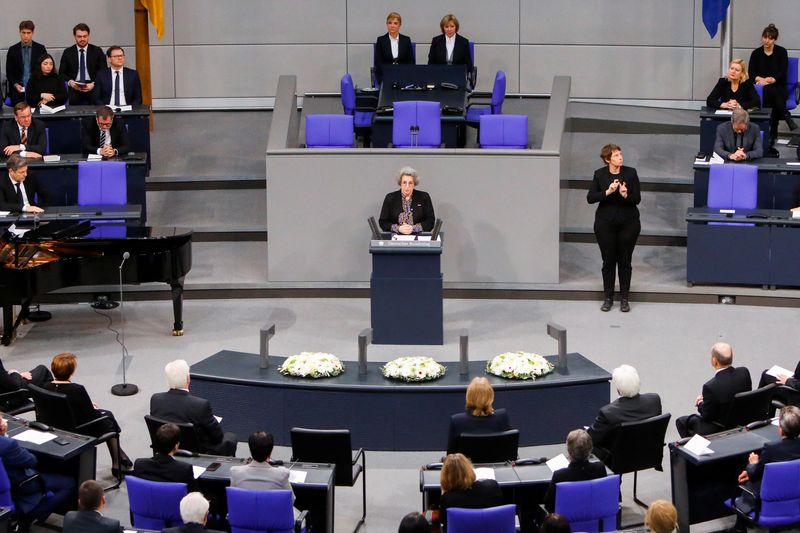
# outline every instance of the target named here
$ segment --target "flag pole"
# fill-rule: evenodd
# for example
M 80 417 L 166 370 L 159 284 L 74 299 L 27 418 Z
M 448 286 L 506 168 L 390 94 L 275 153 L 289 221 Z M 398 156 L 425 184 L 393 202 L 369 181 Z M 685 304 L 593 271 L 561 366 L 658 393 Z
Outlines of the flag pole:
M 730 3 L 727 9 L 725 18 L 720 22 L 720 46 L 721 74 L 723 78 L 727 75 L 728 68 L 733 57 L 732 54 L 732 42 L 733 20 L 733 0 L 730 0 Z
M 151 132 L 153 128 L 152 99 L 149 36 L 148 13 L 141 0 L 134 0 L 136 68 L 140 78 L 142 87 L 142 94 L 143 104 L 151 106 L 151 110 L 149 118 L 149 125 Z

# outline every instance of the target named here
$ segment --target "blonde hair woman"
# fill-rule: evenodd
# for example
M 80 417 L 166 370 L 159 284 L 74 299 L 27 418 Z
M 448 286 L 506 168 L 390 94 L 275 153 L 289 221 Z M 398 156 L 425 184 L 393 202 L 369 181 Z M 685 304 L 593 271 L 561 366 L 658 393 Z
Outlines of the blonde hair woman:
M 450 421 L 447 450 L 449 454 L 457 451 L 459 436 L 463 433 L 491 433 L 505 431 L 511 429 L 509 422 L 508 415 L 504 409 L 493 409 L 494 391 L 488 379 L 484 377 L 478 377 L 473 379 L 467 388 L 465 412 L 452 415 Z
M 711 108 L 732 110 L 737 108 L 750 109 L 760 107 L 760 100 L 753 83 L 749 78 L 746 62 L 741 59 L 734 59 L 730 63 L 726 77 L 720 78 L 707 98 L 707 106 Z
M 442 494 L 440 502 L 440 513 L 439 517 L 443 530 L 446 530 L 447 516 L 447 509 L 452 507 L 473 509 L 493 507 L 503 504 L 503 494 L 497 482 L 492 479 L 476 480 L 476 475 L 471 460 L 460 453 L 455 453 L 447 456 L 444 460 L 440 478 L 440 482 Z

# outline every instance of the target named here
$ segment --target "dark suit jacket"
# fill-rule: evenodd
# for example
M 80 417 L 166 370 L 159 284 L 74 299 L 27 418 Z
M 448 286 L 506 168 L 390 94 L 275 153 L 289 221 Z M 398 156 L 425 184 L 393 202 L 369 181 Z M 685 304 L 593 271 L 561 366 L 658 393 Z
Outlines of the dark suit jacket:
M 545 497 L 545 508 L 550 512 L 555 512 L 556 483 L 562 482 L 583 481 L 601 478 L 606 476 L 606 468 L 604 464 L 600 462 L 582 461 L 572 461 L 567 468 L 560 469 L 554 472 L 547 490 Z
M 100 144 L 100 130 L 97 124 L 95 116 L 84 118 L 82 123 L 81 138 L 83 150 L 83 155 L 92 154 L 96 154 Z M 110 129 L 112 146 L 118 151 L 117 155 L 121 157 L 127 154 L 130 150 L 130 141 L 125 127 L 121 117 L 116 116 L 113 121 Z
M 473 63 L 469 48 L 469 40 L 456 33 L 455 43 L 453 51 L 452 64 L 463 64 L 467 66 L 468 73 L 473 69 Z M 446 38 L 444 34 L 436 36 L 432 39 L 428 57 L 428 65 L 438 64 L 442 65 L 447 63 L 447 59 Z
M 741 134 L 742 140 L 741 144 L 737 142 L 737 135 L 734 131 L 731 122 L 724 122 L 717 127 L 714 148 L 714 152 L 718 154 L 726 160 L 728 160 L 731 153 L 735 152 L 740 146 L 743 147 L 748 160 L 757 159 L 763 157 L 763 149 L 760 128 L 755 124 L 749 123 L 745 131 Z
M 157 454 L 154 457 L 137 459 L 134 464 L 134 469 L 130 474 L 146 480 L 160 482 L 175 482 L 187 484 L 187 492 L 199 491 L 197 482 L 193 475 L 193 470 L 190 464 L 175 460 L 171 455 Z
M 33 118 L 31 124 L 27 131 L 27 137 L 26 150 L 36 152 L 44 156 L 46 147 L 45 128 L 45 124 L 40 120 Z M 0 152 L 7 146 L 20 144 L 21 139 L 18 124 L 14 118 L 10 118 L 3 124 L 2 131 L 0 131 Z
M 124 530 L 120 525 L 120 521 L 107 517 L 96 511 L 81 510 L 83 511 L 70 511 L 64 516 L 63 529 L 63 533 L 118 533 Z
M 632 167 L 622 166 L 618 175 L 612 175 L 607 165 L 595 171 L 587 196 L 587 201 L 591 204 L 600 202 L 595 214 L 595 219 L 617 222 L 627 222 L 639 219 L 639 212 L 636 206 L 641 202 L 640 184 L 636 170 Z M 604 193 L 615 178 L 626 183 L 628 190 L 628 197 L 624 199 L 618 190 L 608 196 Z
M 440 523 L 445 527 L 447 523 L 447 508 L 461 508 L 478 509 L 498 506 L 503 504 L 503 494 L 496 480 L 486 479 L 475 481 L 472 487 L 466 490 L 453 490 L 442 494 L 440 502 Z
M 11 183 L 8 173 L 4 172 L 0 177 L 0 210 L 7 211 L 19 211 L 19 205 L 17 201 L 16 189 Z M 36 178 L 30 172 L 24 181 L 24 187 L 30 203 L 37 206 L 47 205 L 47 199 Z
M 749 481 L 758 486 L 759 486 L 763 475 L 765 465 L 770 463 L 790 461 L 796 459 L 800 459 L 800 439 L 789 439 L 785 438 L 778 442 L 774 442 L 766 443 L 759 454 L 759 461 L 755 464 L 748 464 L 746 468 L 749 477 Z
M 506 410 L 501 408 L 494 411 L 493 415 L 480 417 L 474 416 L 468 411 L 462 413 L 458 413 L 451 416 L 448 435 L 447 454 L 455 453 L 458 441 L 458 437 L 463 433 L 490 433 L 506 431 L 511 428 Z
M 592 438 L 595 447 L 607 447 L 611 445 L 614 432 L 622 423 L 643 420 L 661 414 L 662 410 L 660 397 L 655 393 L 647 393 L 629 397 L 621 397 L 600 409 L 591 427 L 587 430 Z
M 435 221 L 435 214 L 429 194 L 423 191 L 418 190 L 414 190 L 411 199 L 411 206 L 414 224 L 421 224 L 422 231 L 432 231 Z M 382 207 L 379 219 L 379 225 L 383 231 L 391 231 L 391 226 L 398 223 L 398 218 L 402 210 L 402 193 L 398 190 L 386 195 Z
M 207 529 L 202 525 L 197 523 L 191 522 L 178 527 L 168 528 L 164 528 L 161 533 L 204 533 L 202 532 L 211 533 L 223 533 L 216 530 Z
M 6 63 L 6 76 L 9 82 L 9 85 L 13 87 L 14 84 L 22 84 L 24 70 L 22 54 L 22 48 L 21 41 L 8 48 Z M 46 47 L 33 40 L 31 54 L 31 74 L 33 73 L 35 65 L 39 57 L 47 53 Z
M 415 59 L 411 44 L 411 38 L 400 33 L 398 37 L 398 56 L 396 60 L 392 55 L 391 46 L 391 41 L 388 33 L 378 37 L 374 49 L 374 62 L 375 74 L 378 81 L 382 80 L 382 65 L 389 64 L 415 64 Z
M 122 75 L 123 77 L 124 93 L 127 105 L 142 105 L 142 95 L 141 82 L 137 71 L 124 66 Z M 100 105 L 113 105 L 112 98 L 113 86 L 112 71 L 109 67 L 98 72 L 97 76 L 95 89 L 93 93 L 95 104 Z
M 749 370 L 745 367 L 735 368 L 731 366 L 718 371 L 714 377 L 703 385 L 702 392 L 703 400 L 698 407 L 699 415 L 707 422 L 716 422 L 723 423 L 727 415 L 735 394 L 752 390 L 752 385 Z
M 79 58 L 77 45 L 73 45 L 63 50 L 59 68 L 59 73 L 64 80 L 78 80 Z M 107 67 L 107 62 L 106 57 L 101 48 L 91 43 L 87 45 L 86 58 L 86 70 L 92 81 L 96 82 L 99 71 Z M 69 89 L 69 100 L 72 105 L 86 97 L 85 94 Z M 93 101 L 90 94 L 89 101 Z
M 20 446 L 16 440 L 6 436 L 0 436 L 0 458 L 6 470 L 12 487 L 17 486 L 27 478 L 36 473 L 37 459 L 33 454 Z M 29 483 L 24 486 L 31 489 L 23 493 L 15 493 L 14 502 L 23 513 L 27 513 L 37 505 L 44 495 L 35 483 Z
M 224 435 L 222 428 L 214 417 L 210 402 L 208 400 L 191 395 L 188 391 L 177 389 L 171 389 L 166 392 L 154 394 L 151 398 L 150 405 L 150 415 L 174 422 L 191 422 L 198 430 L 202 445 L 207 448 L 221 443 Z

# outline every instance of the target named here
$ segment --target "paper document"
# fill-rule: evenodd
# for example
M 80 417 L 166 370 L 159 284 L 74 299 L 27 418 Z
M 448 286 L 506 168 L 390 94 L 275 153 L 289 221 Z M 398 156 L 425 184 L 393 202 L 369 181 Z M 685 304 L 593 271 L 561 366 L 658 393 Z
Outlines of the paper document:
M 289 470 L 289 483 L 304 483 L 307 476 L 307 472 L 302 470 Z
M 47 163 L 52 162 L 57 162 L 61 159 L 60 155 L 44 155 L 43 157 L 43 161 Z
M 417 237 L 413 235 L 403 235 L 395 234 L 392 236 L 392 240 L 403 241 L 414 241 Z
M 10 211 L 0 211 L 0 216 L 8 216 L 10 213 Z
M 775 144 L 782 145 L 788 145 L 790 141 L 790 139 L 786 138 L 778 138 L 775 142 Z
M 766 371 L 766 374 L 778 378 L 786 375 L 793 376 L 794 374 L 793 372 L 778 365 L 774 365 Z
M 710 443 L 710 441 L 699 435 L 694 435 L 684 446 L 684 448 L 694 454 L 699 456 L 706 455 L 714 453 L 708 446 Z
M 53 114 L 57 113 L 66 109 L 65 105 L 58 106 L 53 108 L 46 105 L 40 105 L 40 114 L 45 115 Z
M 98 154 L 88 154 L 87 159 L 87 161 L 100 161 L 102 160 L 102 156 Z
M 730 110 L 723 109 L 719 109 L 715 111 L 715 115 L 721 115 L 728 116 L 732 115 L 732 111 Z
M 713 152 L 711 157 L 709 161 L 709 164 L 722 164 L 725 162 L 724 158 L 715 152 Z
M 193 475 L 194 478 L 197 479 L 206 471 L 206 467 L 199 466 L 195 465 L 192 465 Z
M 561 469 L 569 467 L 569 461 L 563 453 L 557 456 L 552 458 L 546 462 L 547 466 L 554 472 Z
M 786 162 L 786 165 L 791 166 L 800 166 L 800 162 Z
M 17 228 L 16 225 L 13 225 L 8 228 L 8 231 L 12 234 L 16 236 L 21 236 L 25 234 L 30 228 L 24 229 L 26 228 Z
M 779 427 L 780 424 L 778 423 L 780 422 L 779 417 L 776 417 L 771 420 L 771 424 L 775 426 Z
M 419 241 L 431 241 L 431 236 L 429 235 L 421 235 L 416 239 Z
M 223 419 L 222 418 L 222 417 L 215 415 L 213 415 L 215 419 L 218 423 L 221 423 Z
M 57 438 L 58 437 L 54 434 L 30 429 L 13 436 L 14 439 L 25 442 L 29 442 L 40 445 Z
M 484 479 L 488 479 L 495 480 L 495 472 L 493 468 L 485 467 L 475 468 L 476 479 L 479 480 Z

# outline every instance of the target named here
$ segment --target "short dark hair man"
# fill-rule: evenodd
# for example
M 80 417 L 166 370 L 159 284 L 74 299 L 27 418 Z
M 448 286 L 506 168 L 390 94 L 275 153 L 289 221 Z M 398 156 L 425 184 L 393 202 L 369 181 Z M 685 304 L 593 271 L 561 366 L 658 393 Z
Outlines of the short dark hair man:
M 86 480 L 80 486 L 78 492 L 78 511 L 70 511 L 64 516 L 63 533 L 119 533 L 123 531 L 119 520 L 102 516 L 102 510 L 106 502 L 102 486 L 94 480 Z
M 33 41 L 35 26 L 32 20 L 22 20 L 19 25 L 20 42 L 9 47 L 6 60 L 6 76 L 9 87 L 9 96 L 13 105 L 25 100 L 25 87 L 32 73 L 38 58 L 47 53 L 46 47 L 38 42 Z
M 153 440 L 153 448 L 154 456 L 150 458 L 141 458 L 136 460 L 131 475 L 151 481 L 187 483 L 187 492 L 198 490 L 198 485 L 193 473 L 192 465 L 174 459 L 175 454 L 179 448 L 180 430 L 178 426 L 172 423 L 162 425 L 157 431 Z
M 121 119 L 115 119 L 113 110 L 107 106 L 101 105 L 96 108 L 94 117 L 83 118 L 82 135 L 83 155 L 97 154 L 105 158 L 110 158 L 127 154 L 130 148 L 129 138 Z
M 95 86 L 96 77 L 98 72 L 106 67 L 106 58 L 101 48 L 89 43 L 90 29 L 86 23 L 77 23 L 73 29 L 73 34 L 76 44 L 66 48 L 63 52 L 59 68 L 59 74 L 69 82 L 69 105 L 89 105 L 93 102 L 92 92 Z
M 23 157 L 34 158 L 41 158 L 45 153 L 46 148 L 45 127 L 43 122 L 32 117 L 32 110 L 29 104 L 25 102 L 20 102 L 14 105 L 14 118 L 6 121 L 0 131 L 0 149 L 5 156 L 17 154 Z
M 15 154 L 9 157 L 6 163 L 7 175 L 0 178 L 0 210 L 39 213 L 45 211 L 37 203 L 46 203 L 45 196 L 34 176 L 28 174 L 28 164 L 25 158 Z
M 108 59 L 109 67 L 98 72 L 94 94 L 96 104 L 108 105 L 115 108 L 130 105 L 142 105 L 142 97 L 141 81 L 136 70 L 125 67 L 125 52 L 122 47 L 115 45 L 107 48 L 106 55 Z
M 732 111 L 731 121 L 722 123 L 717 127 L 714 148 L 714 152 L 721 156 L 724 160 L 740 161 L 757 159 L 763 157 L 763 151 L 760 127 L 749 122 L 749 114 L 745 109 L 737 108 Z

